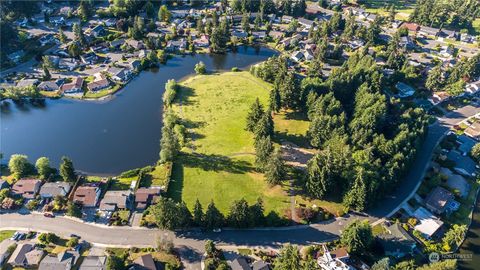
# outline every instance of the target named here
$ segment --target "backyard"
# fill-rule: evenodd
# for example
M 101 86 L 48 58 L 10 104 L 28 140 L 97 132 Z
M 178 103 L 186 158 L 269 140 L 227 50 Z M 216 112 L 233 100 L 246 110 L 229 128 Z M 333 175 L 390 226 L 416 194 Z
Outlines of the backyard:
M 253 164 L 255 157 L 253 143 L 253 135 L 245 130 L 247 112 L 257 96 L 266 107 L 269 93 L 270 85 L 254 77 L 247 72 L 228 72 L 223 74 L 201 75 L 190 78 L 183 82 L 174 110 L 183 120 L 188 130 L 188 140 L 178 161 L 173 168 L 172 178 L 169 189 L 169 195 L 178 201 L 183 200 L 192 209 L 197 197 L 205 208 L 212 199 L 222 213 L 227 213 L 232 201 L 244 198 L 251 203 L 255 202 L 259 197 L 263 199 L 266 213 L 273 211 L 279 214 L 288 206 L 289 200 L 283 186 L 269 187 L 264 180 L 263 175 L 255 171 Z

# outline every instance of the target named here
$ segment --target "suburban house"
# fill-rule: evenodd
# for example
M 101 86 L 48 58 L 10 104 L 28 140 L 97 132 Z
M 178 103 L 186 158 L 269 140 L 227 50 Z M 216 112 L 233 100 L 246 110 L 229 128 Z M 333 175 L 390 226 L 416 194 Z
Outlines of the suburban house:
M 477 82 L 473 82 L 467 85 L 465 89 L 465 93 L 470 94 L 475 94 L 479 92 L 480 88 L 480 81 L 475 81 Z
M 72 187 L 71 183 L 65 182 L 48 182 L 43 185 L 42 186 L 39 193 L 42 199 L 51 199 L 56 197 L 57 196 L 65 197 L 70 191 Z
M 146 254 L 144 255 L 143 255 L 134 260 L 133 264 L 129 267 L 127 268 L 130 270 L 157 270 L 157 268 L 154 260 L 151 254 Z
M 110 42 L 110 46 L 117 49 L 121 47 L 125 42 L 125 40 L 123 39 L 118 39 Z
M 321 269 L 324 270 L 353 270 L 354 268 L 347 264 L 349 257 L 348 253 L 347 252 L 344 248 L 338 249 L 334 252 L 332 254 L 324 244 L 323 247 L 324 253 L 322 256 L 318 257 L 317 262 Z
M 10 256 L 10 252 L 9 247 L 15 244 L 12 240 L 8 239 L 6 239 L 1 242 L 0 243 L 0 266 L 2 266 L 6 259 Z
M 378 239 L 385 252 L 385 255 L 400 258 L 413 253 L 416 246 L 416 242 L 402 227 L 399 223 L 395 223 L 385 228 L 387 233 L 379 234 Z
M 306 30 L 307 28 L 307 30 L 314 26 L 314 21 L 302 18 L 299 18 L 298 21 L 301 25 L 305 27 Z
M 42 260 L 45 255 L 45 251 L 42 249 L 36 248 L 26 253 L 25 256 L 24 266 L 30 268 L 38 268 L 39 265 L 41 260 Z
M 466 129 L 464 131 L 465 134 L 474 139 L 478 141 L 480 141 L 480 122 L 475 122 Z
M 262 260 L 257 260 L 259 261 L 255 261 L 252 265 L 252 270 L 270 270 L 271 268 L 269 264 Z
M 421 35 L 427 37 L 431 36 L 436 38 L 439 35 L 440 31 L 439 29 L 430 27 L 422 26 L 421 26 L 419 31 L 417 32 Z
M 468 156 L 464 156 L 463 154 L 456 150 L 451 150 L 447 155 L 448 159 L 455 162 L 454 172 L 455 170 L 455 172 L 464 176 L 469 177 L 476 176 L 476 171 L 479 165 Z M 469 132 L 463 132 L 467 135 L 471 136 Z M 478 128 L 474 130 L 478 132 Z
M 73 58 L 61 58 L 60 60 L 59 58 L 58 67 L 60 69 L 64 69 L 70 71 L 72 71 L 79 66 L 79 64 L 77 60 Z
M 74 80 L 70 83 L 63 84 L 61 88 L 62 92 L 67 93 L 74 93 L 81 92 L 82 90 L 84 79 L 81 77 L 77 77 L 73 79 Z
M 101 199 L 99 210 L 105 212 L 113 212 L 119 209 L 128 209 L 130 208 L 131 200 L 131 191 L 117 190 L 114 191 L 110 190 L 105 193 L 105 194 L 102 200 Z
M 431 191 L 425 200 L 425 204 L 427 208 L 434 213 L 438 214 L 442 214 L 446 212 L 450 213 L 457 210 L 460 204 L 456 202 L 453 194 L 447 190 L 442 187 L 438 186 Z
M 22 243 L 17 245 L 17 246 L 10 257 L 7 263 L 14 267 L 23 267 L 27 266 L 27 264 L 25 255 L 32 250 L 33 250 L 34 246 L 33 243 Z
M 237 257 L 231 262 L 230 266 L 232 270 L 251 270 L 250 266 L 245 257 Z
M 106 76 L 100 73 L 96 73 L 98 74 L 95 74 L 95 80 L 87 84 L 87 89 L 90 91 L 96 91 L 107 88 L 109 87 L 110 83 Z
M 38 270 L 70 270 L 76 263 L 80 255 L 76 252 L 71 251 L 67 251 L 69 250 L 58 253 L 57 255 L 52 254 L 48 255 L 40 262 Z
M 422 234 L 422 235 L 428 239 L 432 237 L 438 230 L 443 224 L 443 221 L 442 221 L 431 213 L 431 212 L 426 209 L 422 207 L 420 207 L 413 213 L 413 217 L 415 217 L 418 221 L 417 225 L 413 228 L 418 231 Z
M 130 69 L 134 71 L 138 71 L 140 69 L 141 65 L 141 61 L 137 59 L 133 59 L 129 61 L 128 64 L 129 69 Z
M 471 187 L 468 181 L 462 176 L 458 174 L 453 173 L 450 169 L 444 167 L 440 168 L 440 173 L 448 178 L 447 179 L 446 185 L 452 189 L 457 191 L 459 196 L 463 198 L 467 197 L 470 191 Z
M 73 201 L 76 203 L 80 204 L 84 207 L 95 207 L 97 204 L 101 193 L 101 189 L 97 186 L 80 186 L 75 190 Z
M 60 88 L 58 84 L 56 82 L 52 81 L 44 81 L 46 82 L 41 82 L 37 87 L 38 90 L 43 91 L 58 91 Z
M 37 79 L 23 79 L 19 81 L 18 81 L 16 85 L 16 87 L 22 88 L 27 87 L 36 86 L 39 82 L 39 80 Z
M 86 256 L 83 260 L 79 268 L 79 270 L 105 270 L 107 269 L 106 265 L 107 257 L 105 256 Z
M 151 187 L 149 188 L 143 187 L 140 188 L 139 187 L 135 193 L 135 205 L 136 209 L 143 210 L 147 208 L 150 204 L 154 203 L 156 199 L 160 197 L 161 188 L 159 187 Z
M 252 31 L 252 33 L 251 33 L 254 38 L 257 39 L 264 39 L 266 36 L 266 32 L 264 31 Z
M 102 25 L 98 24 L 100 25 L 97 25 L 91 29 L 90 33 L 95 37 L 99 37 L 104 36 L 107 32 Z
M 14 183 L 11 189 L 11 192 L 16 195 L 19 195 L 26 199 L 32 199 L 36 196 L 40 189 L 41 184 L 41 180 L 35 179 L 20 179 Z
M 129 80 L 131 73 L 131 72 L 129 69 L 116 67 L 109 67 L 107 70 L 107 74 L 108 72 L 113 80 L 124 82 Z
M 187 46 L 186 40 L 183 38 L 179 40 L 172 40 L 168 41 L 166 46 L 165 49 L 170 52 L 181 51 L 185 50 Z
M 142 41 L 138 41 L 134 39 L 129 39 L 125 41 L 128 46 L 129 46 L 136 50 L 144 49 L 145 47 L 145 46 Z
M 209 44 L 209 39 L 208 35 L 201 35 L 200 37 L 193 40 L 193 43 L 196 45 L 194 46 L 205 48 L 203 47 L 208 47 L 210 43 Z
M 304 54 L 300 51 L 297 51 L 293 52 L 293 53 L 290 58 L 295 61 L 298 62 L 302 61 L 304 58 Z
M 87 52 L 89 53 L 82 54 L 80 57 L 81 60 L 83 64 L 89 65 L 97 63 L 98 57 L 94 52 Z

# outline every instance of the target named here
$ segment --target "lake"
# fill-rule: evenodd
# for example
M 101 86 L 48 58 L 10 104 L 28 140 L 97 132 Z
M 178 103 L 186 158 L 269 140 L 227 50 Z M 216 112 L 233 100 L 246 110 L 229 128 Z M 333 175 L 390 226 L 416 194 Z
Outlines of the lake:
M 476 205 L 474 210 L 472 223 L 467 234 L 464 242 L 460 248 L 459 253 L 463 254 L 472 255 L 472 259 L 459 259 L 459 269 L 470 270 L 479 269 L 480 261 L 480 253 L 479 255 L 480 249 L 480 201 L 477 197 Z
M 85 173 L 99 175 L 114 175 L 127 170 L 154 164 L 159 158 L 159 145 L 162 122 L 162 97 L 167 79 L 179 80 L 193 73 L 194 65 L 200 61 L 205 63 L 208 71 L 217 70 L 229 70 L 233 67 L 246 68 L 252 64 L 263 61 L 277 53 L 273 50 L 266 48 L 240 47 L 237 52 L 223 55 L 203 54 L 184 56 L 175 56 L 157 70 L 143 71 L 109 101 L 86 101 L 63 98 L 58 100 L 45 100 L 45 106 L 18 105 L 6 100 L 2 106 L 0 122 L 1 129 L 0 150 L 4 155 L 4 163 L 13 154 L 26 154 L 33 164 L 38 157 L 45 156 L 49 158 L 53 166 L 57 167 L 62 156 L 66 155 L 72 159 L 76 169 Z

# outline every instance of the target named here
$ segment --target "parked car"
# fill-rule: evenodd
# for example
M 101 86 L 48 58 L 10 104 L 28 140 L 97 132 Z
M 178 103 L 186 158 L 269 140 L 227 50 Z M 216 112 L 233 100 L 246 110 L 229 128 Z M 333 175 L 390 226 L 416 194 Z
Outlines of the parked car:
M 18 231 L 14 233 L 10 239 L 10 240 L 14 241 L 15 239 L 16 241 L 20 233 Z
M 55 217 L 53 213 L 49 212 L 45 212 L 44 215 L 44 217 L 53 218 Z

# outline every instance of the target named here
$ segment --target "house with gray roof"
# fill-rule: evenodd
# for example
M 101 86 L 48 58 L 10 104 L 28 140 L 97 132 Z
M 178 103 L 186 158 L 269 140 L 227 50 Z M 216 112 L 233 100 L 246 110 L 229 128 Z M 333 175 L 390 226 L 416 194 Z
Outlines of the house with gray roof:
M 395 223 L 385 228 L 387 232 L 378 235 L 378 239 L 385 252 L 385 255 L 400 258 L 413 253 L 416 246 L 416 242 L 402 227 L 399 223 Z
M 48 255 L 40 262 L 38 270 L 70 270 L 76 263 L 79 256 L 78 252 L 70 251 L 65 251 L 63 252 L 62 252 L 57 255 L 52 254 Z
M 106 264 L 107 257 L 105 256 L 88 256 L 83 259 L 83 260 L 79 268 L 79 270 L 105 270 L 107 269 Z
M 112 212 L 118 209 L 129 209 L 131 204 L 131 199 L 132 195 L 131 191 L 127 190 L 110 190 L 105 193 L 105 194 L 103 199 L 101 200 L 99 210 L 101 211 L 108 212 Z
M 34 246 L 33 243 L 22 243 L 18 245 L 17 245 L 16 249 L 13 252 L 8 261 L 8 264 L 15 267 L 16 266 L 26 266 L 26 259 L 25 255 L 32 250 L 33 250 Z
M 44 81 L 46 82 L 41 82 L 37 87 L 39 90 L 44 91 L 57 91 L 61 88 L 60 87 L 55 81 Z
M 65 182 L 46 182 L 40 189 L 40 193 L 39 191 L 40 196 L 44 199 L 49 198 L 53 198 L 57 196 L 65 197 L 70 191 L 72 187 L 71 183 Z
M 6 259 L 7 259 L 11 252 L 9 252 L 10 246 L 15 245 L 16 245 L 15 242 L 9 239 L 4 239 L 0 244 L 0 266 L 2 266 Z

